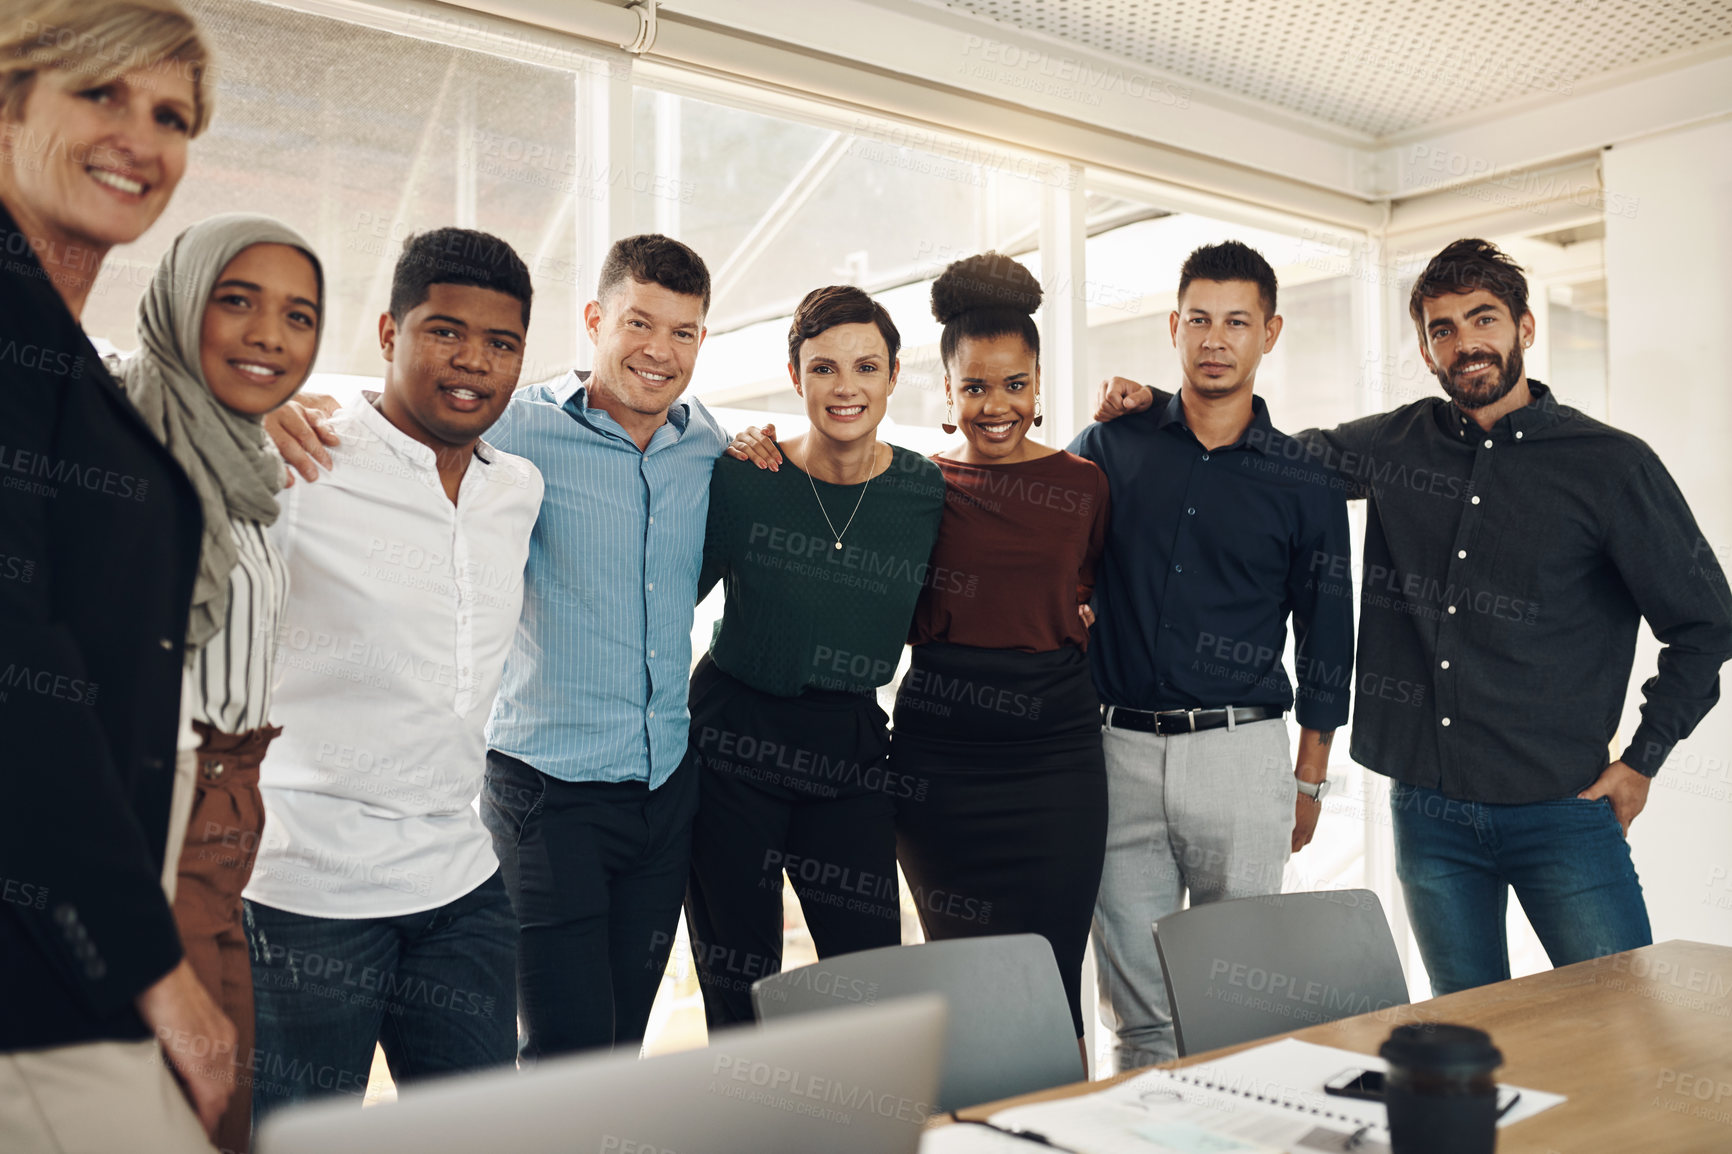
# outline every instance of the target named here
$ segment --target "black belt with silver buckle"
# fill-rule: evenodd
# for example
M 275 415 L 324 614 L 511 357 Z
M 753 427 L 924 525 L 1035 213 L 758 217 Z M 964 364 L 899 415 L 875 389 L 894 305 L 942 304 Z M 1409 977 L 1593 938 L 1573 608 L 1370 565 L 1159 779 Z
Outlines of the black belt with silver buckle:
M 1152 712 L 1113 706 L 1102 706 L 1102 719 L 1104 726 L 1167 735 L 1189 733 L 1219 728 L 1228 728 L 1281 717 L 1285 711 L 1272 707 L 1244 707 L 1180 710 Z

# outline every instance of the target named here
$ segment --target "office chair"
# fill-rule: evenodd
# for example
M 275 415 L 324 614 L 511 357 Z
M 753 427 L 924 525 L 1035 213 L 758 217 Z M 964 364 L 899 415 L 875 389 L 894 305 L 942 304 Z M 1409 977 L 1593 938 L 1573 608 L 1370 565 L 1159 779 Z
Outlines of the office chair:
M 1178 1054 L 1193 1054 L 1409 1002 L 1408 990 L 1392 935 L 1377 896 L 1367 889 L 1351 889 L 1261 896 L 1200 905 L 1163 918 L 1152 927 L 1173 1015 Z
M 1049 943 L 1037 934 L 966 938 L 876 949 L 841 955 L 755 981 L 752 988 L 754 1008 L 761 1023 L 858 1002 L 874 1002 L 928 992 L 942 994 L 950 1007 L 937 1109 L 947 1111 L 1080 1080 L 1085 1075 L 1061 978 Z

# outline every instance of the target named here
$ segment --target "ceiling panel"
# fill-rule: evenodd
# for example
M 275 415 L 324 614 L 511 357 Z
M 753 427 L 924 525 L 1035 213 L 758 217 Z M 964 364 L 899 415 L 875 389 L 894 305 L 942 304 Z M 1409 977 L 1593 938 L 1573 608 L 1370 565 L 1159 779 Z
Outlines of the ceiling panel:
M 1534 96 L 1566 97 L 1597 76 L 1732 38 L 1732 3 L 1727 0 L 1506 0 L 1493 6 L 1446 5 L 1435 0 L 1218 0 L 1204 5 L 1191 0 L 919 0 L 1132 60 L 1173 75 L 1379 138 Z

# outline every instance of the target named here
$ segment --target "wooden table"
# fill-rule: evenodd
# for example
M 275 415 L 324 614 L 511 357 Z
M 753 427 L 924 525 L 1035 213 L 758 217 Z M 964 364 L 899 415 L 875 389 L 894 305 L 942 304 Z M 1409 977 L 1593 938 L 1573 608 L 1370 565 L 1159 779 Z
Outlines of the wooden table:
M 1505 1057 L 1499 1080 L 1568 1095 L 1565 1103 L 1499 1132 L 1499 1154 L 1656 1154 L 1676 1152 L 1732 1153 L 1732 948 L 1675 940 L 1526 977 L 1278 1035 L 1373 1055 L 1395 1025 L 1431 1019 L 1486 1029 Z M 1135 1071 L 1107 1081 L 1080 1083 L 960 1111 L 962 1117 L 982 1118 L 1010 1106 L 1086 1094 L 1133 1075 Z M 1274 1038 L 1186 1057 L 1168 1065 L 1179 1066 L 1216 1059 Z

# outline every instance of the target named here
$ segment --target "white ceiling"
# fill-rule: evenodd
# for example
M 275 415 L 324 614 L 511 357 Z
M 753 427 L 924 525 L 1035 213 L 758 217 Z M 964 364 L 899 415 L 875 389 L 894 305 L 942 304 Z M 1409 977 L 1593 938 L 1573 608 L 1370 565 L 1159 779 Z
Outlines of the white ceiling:
M 1732 3 L 1727 0 L 1506 0 L 1486 6 L 1426 0 L 1110 0 L 918 0 L 924 4 L 987 18 L 1015 28 L 1129 59 L 1157 71 L 1378 138 L 1432 126 L 1472 112 L 1549 97 L 1562 100 L 1603 75 L 1732 39 Z

